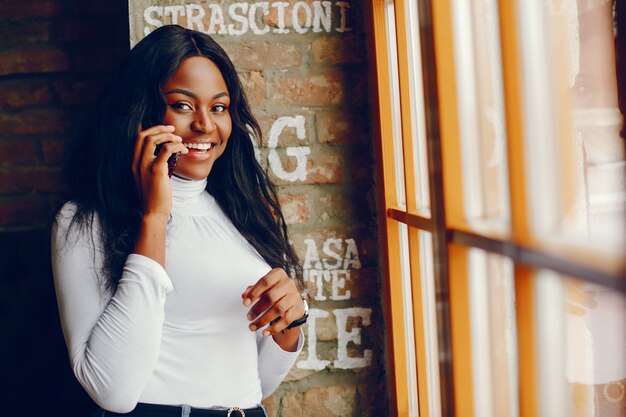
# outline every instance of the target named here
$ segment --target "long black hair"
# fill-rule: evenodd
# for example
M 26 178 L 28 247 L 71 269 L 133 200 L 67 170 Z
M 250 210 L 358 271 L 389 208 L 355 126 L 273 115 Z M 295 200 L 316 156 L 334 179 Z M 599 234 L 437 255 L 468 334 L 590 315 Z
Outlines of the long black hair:
M 260 142 L 261 131 L 258 123 L 252 114 L 234 66 L 224 50 L 210 36 L 176 25 L 168 25 L 156 29 L 133 48 L 108 87 L 103 91 L 90 117 L 79 131 L 69 148 L 65 166 L 66 181 L 69 187 L 69 198 L 77 207 L 71 226 L 90 227 L 96 216 L 100 224 L 100 239 L 103 243 L 105 284 L 110 289 L 116 288 L 127 256 L 133 249 L 138 235 L 142 212 L 142 202 L 135 185 L 132 169 L 134 146 L 140 124 L 143 129 L 162 123 L 166 108 L 162 88 L 186 58 L 197 56 L 206 57 L 217 65 L 225 81 L 231 100 L 229 108 L 232 122 L 232 132 L 224 152 L 213 166 L 205 189 L 214 197 L 231 222 L 271 267 L 281 267 L 296 278 L 302 289 L 302 270 L 295 253 L 289 243 L 285 221 L 279 205 L 275 189 L 256 159 L 251 137 Z

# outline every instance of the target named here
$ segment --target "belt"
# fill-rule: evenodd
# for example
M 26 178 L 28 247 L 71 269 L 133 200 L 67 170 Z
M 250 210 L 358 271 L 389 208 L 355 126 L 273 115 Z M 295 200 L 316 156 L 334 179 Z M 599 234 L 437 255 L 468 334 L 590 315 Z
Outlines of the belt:
M 228 409 L 211 409 L 190 407 L 189 405 L 173 406 L 175 405 L 162 405 L 142 403 L 138 403 L 136 407 L 131 412 L 124 414 L 115 413 L 108 411 L 103 412 L 103 416 L 121 416 L 144 417 L 266 417 L 264 409 L 260 406 L 253 408 L 242 409 L 238 407 L 232 407 Z

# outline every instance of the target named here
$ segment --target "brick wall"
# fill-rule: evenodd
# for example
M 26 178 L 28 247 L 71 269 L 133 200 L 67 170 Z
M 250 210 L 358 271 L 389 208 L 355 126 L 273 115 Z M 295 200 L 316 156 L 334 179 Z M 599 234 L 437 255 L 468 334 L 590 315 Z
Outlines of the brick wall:
M 36 405 L 43 407 L 49 415 L 89 416 L 94 406 L 73 377 L 60 327 L 50 267 L 48 226 L 52 211 L 60 200 L 63 187 L 60 175 L 60 165 L 72 128 L 128 51 L 128 7 L 126 1 L 24 0 L 0 0 L 0 368 L 3 374 L 0 401 L 3 405 L 2 415 L 29 416 L 37 414 L 32 407 Z
M 308 341 L 295 367 L 276 393 L 266 401 L 271 416 L 381 416 L 389 414 L 384 372 L 384 332 L 379 293 L 378 240 L 375 216 L 374 173 L 369 105 L 368 67 L 363 14 L 359 2 L 331 1 L 244 2 L 220 1 L 195 2 L 141 0 L 129 2 L 114 1 L 0 0 L 0 289 L 0 330 L 6 343 L 0 343 L 0 358 L 11 358 L 7 375 L 13 383 L 10 390 L 0 390 L 2 404 L 16 404 L 10 415 L 29 415 L 18 405 L 36 393 L 41 403 L 65 411 L 67 416 L 88 415 L 91 404 L 72 376 L 60 331 L 49 266 L 47 225 L 51 211 L 61 199 L 62 185 L 59 168 L 67 138 L 75 124 L 127 51 L 129 35 L 134 43 L 157 24 L 173 22 L 209 32 L 227 49 L 238 69 L 265 135 L 259 150 L 260 160 L 280 189 L 280 197 L 295 246 L 305 268 L 308 290 L 313 298 L 311 323 L 304 328 Z
M 305 328 L 307 342 L 301 356 L 284 383 L 266 403 L 272 417 L 382 416 L 389 414 L 384 374 L 383 323 L 379 297 L 377 225 L 375 219 L 374 168 L 369 104 L 368 61 L 363 12 L 360 1 L 206 1 L 181 0 L 165 1 L 144 0 L 131 2 L 130 10 L 131 42 L 135 43 L 158 25 L 173 23 L 209 33 L 226 49 L 238 70 L 264 134 L 259 159 L 279 188 L 281 204 L 290 227 L 292 241 L 303 263 L 309 292 L 313 298 L 311 323 Z
M 30 1 L 4 0 L 0 5 L 0 231 L 40 228 L 48 223 L 50 211 L 56 204 L 63 187 L 59 169 L 65 144 L 73 126 L 85 107 L 90 104 L 128 49 L 128 27 L 122 16 L 128 11 L 124 1 L 91 2 L 62 0 Z

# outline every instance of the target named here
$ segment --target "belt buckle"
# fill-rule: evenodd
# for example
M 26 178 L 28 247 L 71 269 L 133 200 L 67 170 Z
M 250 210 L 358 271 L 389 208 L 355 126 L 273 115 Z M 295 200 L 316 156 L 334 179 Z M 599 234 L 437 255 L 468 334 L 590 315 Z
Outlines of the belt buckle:
M 244 410 L 239 407 L 232 407 L 228 409 L 226 417 L 231 417 L 231 414 L 235 411 L 237 411 L 240 415 L 241 417 L 245 417 L 245 413 Z

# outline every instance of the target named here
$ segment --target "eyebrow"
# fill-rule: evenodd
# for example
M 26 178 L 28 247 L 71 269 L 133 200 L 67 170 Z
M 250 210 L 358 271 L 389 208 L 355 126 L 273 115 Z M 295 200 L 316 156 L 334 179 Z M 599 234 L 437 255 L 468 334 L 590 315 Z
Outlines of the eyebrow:
M 187 90 L 183 89 L 173 89 L 163 93 L 166 95 L 177 93 L 189 96 L 190 97 L 197 100 L 199 98 L 195 94 Z M 213 96 L 211 100 L 214 100 L 221 97 L 228 96 L 228 92 L 220 92 Z

